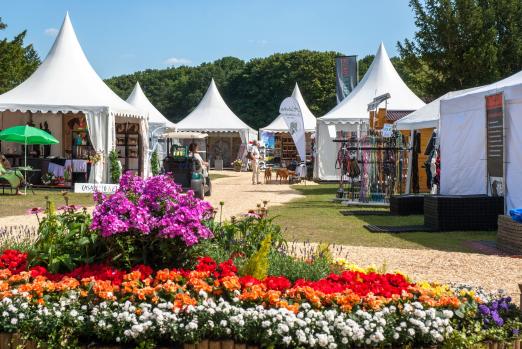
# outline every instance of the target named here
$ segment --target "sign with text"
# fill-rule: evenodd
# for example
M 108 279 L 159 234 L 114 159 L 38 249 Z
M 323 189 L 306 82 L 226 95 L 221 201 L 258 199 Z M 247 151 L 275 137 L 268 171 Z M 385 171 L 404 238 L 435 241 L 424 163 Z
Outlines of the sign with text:
M 343 56 L 336 58 L 336 89 L 337 103 L 339 103 L 354 89 L 358 82 L 357 56 Z
M 288 97 L 283 100 L 280 106 L 279 111 L 288 127 L 288 131 L 292 137 L 297 149 L 301 161 L 306 161 L 306 146 L 305 135 L 304 122 L 302 114 L 301 109 L 297 100 L 293 97 Z
M 100 192 L 106 194 L 114 194 L 119 187 L 119 185 L 117 184 L 107 184 L 99 183 L 101 184 L 87 183 L 75 183 L 74 188 L 74 192 L 77 193 L 89 193 Z
M 486 96 L 486 146 L 487 168 L 488 175 L 490 186 L 490 193 L 494 196 L 499 196 L 503 195 L 504 158 L 504 100 L 503 93 L 499 93 L 490 96 Z

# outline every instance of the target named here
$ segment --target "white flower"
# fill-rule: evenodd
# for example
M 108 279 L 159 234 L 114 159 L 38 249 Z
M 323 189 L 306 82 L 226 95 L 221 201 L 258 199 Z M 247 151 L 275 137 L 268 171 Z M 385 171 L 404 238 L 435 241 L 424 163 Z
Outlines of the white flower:
M 287 345 L 289 345 L 292 341 L 292 337 L 290 336 L 286 336 L 282 338 L 284 344 L 285 343 Z
M 16 318 L 12 318 L 10 322 L 12 325 L 16 325 L 18 323 L 18 319 Z

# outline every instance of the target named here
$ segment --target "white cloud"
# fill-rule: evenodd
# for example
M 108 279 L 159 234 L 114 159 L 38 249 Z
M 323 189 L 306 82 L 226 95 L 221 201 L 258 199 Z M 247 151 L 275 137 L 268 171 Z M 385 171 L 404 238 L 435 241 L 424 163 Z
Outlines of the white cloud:
M 192 63 L 191 60 L 184 58 L 170 57 L 172 58 L 169 58 L 164 62 L 166 65 L 173 66 L 189 65 Z
M 59 31 L 57 28 L 48 28 L 44 30 L 45 35 L 53 37 L 57 35 Z

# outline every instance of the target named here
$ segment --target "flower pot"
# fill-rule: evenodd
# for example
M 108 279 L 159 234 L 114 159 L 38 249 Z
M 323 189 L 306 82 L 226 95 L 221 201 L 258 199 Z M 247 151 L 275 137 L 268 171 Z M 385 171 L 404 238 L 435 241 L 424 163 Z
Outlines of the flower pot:
M 516 349 L 521 349 L 521 340 L 518 339 L 514 341 L 514 343 L 513 348 Z
M 245 349 L 247 348 L 246 344 L 242 343 L 235 343 L 234 349 Z
M 496 342 L 490 342 L 488 347 L 490 348 L 488 349 L 498 349 L 498 343 Z
M 200 341 L 200 342 L 196 344 L 196 349 L 209 349 L 209 341 L 207 340 L 204 340 Z
M 259 346 L 255 345 L 249 345 L 251 344 L 247 345 L 247 349 L 259 349 Z
M 183 344 L 183 349 L 196 349 L 196 344 Z
M 208 349 L 221 349 L 221 341 L 210 340 L 208 343 Z
M 221 349 L 234 349 L 234 341 L 232 340 L 226 340 L 221 342 Z

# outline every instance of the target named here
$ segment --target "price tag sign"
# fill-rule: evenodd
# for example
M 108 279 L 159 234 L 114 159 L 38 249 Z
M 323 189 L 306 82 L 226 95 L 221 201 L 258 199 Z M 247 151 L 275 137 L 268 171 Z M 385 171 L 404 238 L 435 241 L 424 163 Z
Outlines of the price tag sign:
M 89 193 L 100 192 L 106 194 L 114 194 L 119 187 L 119 185 L 117 184 L 103 184 L 83 183 L 75 183 L 74 188 L 74 192 L 77 193 Z

